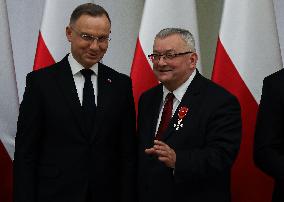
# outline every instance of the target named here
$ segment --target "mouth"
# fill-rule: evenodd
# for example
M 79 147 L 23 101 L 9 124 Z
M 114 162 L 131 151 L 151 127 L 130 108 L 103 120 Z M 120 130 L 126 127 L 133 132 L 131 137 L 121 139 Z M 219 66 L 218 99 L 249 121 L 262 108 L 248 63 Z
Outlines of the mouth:
M 159 69 L 158 72 L 164 73 L 173 71 L 169 69 Z
M 87 56 L 93 58 L 97 58 L 98 56 L 98 54 L 94 53 L 87 53 Z

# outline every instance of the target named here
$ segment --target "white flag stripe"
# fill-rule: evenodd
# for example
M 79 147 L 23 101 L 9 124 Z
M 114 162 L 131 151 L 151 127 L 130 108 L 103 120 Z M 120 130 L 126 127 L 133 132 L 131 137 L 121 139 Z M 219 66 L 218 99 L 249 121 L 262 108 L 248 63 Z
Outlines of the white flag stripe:
M 196 10 L 196 5 L 195 0 L 182 0 L 178 1 L 166 0 L 146 0 L 144 7 L 143 15 L 140 28 L 139 37 L 143 51 L 147 55 L 152 53 L 153 43 L 155 36 L 161 29 L 169 27 L 175 27 L 187 29 L 191 31 L 194 36 L 196 43 L 196 48 L 198 53 L 200 53 L 197 21 Z M 198 67 L 201 71 L 201 58 L 200 56 Z M 147 58 L 150 65 L 153 65 L 148 58 Z
M 221 25 L 220 35 L 220 39 L 224 47 L 238 71 L 244 81 L 257 102 L 258 104 L 261 96 L 262 82 L 264 77 L 282 68 L 282 63 L 279 44 L 274 11 L 273 1 L 267 0 L 252 0 L 248 1 L 242 0 L 238 1 L 232 0 L 225 0 Z
M 10 35 L 8 19 L 7 11 L 6 2 L 5 0 L 0 0 L 0 62 L 0 115 L 0 138 L 5 148 L 9 154 L 11 159 L 13 159 L 14 149 L 14 140 L 16 133 L 16 126 L 18 114 L 18 109 L 19 105 L 17 89 L 16 84 L 16 80 L 14 67 L 12 55 L 12 51 Z
M 57 61 L 61 60 L 66 54 L 66 53 L 70 52 L 70 47 L 69 43 L 66 38 L 65 32 L 64 31 L 66 27 L 69 23 L 70 16 L 73 10 L 79 5 L 85 3 L 94 2 L 90 0 L 62 0 L 58 1 L 50 0 L 46 0 L 44 10 L 42 23 L 41 28 L 41 33 L 46 45 L 54 60 Z

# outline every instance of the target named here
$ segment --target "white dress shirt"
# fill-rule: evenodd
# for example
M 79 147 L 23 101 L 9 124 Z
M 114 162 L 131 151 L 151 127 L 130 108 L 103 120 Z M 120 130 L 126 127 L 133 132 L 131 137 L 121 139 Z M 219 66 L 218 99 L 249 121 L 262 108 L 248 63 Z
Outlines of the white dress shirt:
M 188 79 L 182 85 L 172 92 L 174 95 L 173 103 L 173 107 L 172 116 L 173 116 L 183 97 L 188 87 L 192 81 L 196 74 L 196 70 L 194 70 Z M 160 111 L 156 127 L 156 131 L 155 134 L 156 134 L 160 123 L 163 110 L 165 103 L 166 100 L 165 99 L 168 93 L 170 93 L 170 92 L 164 85 L 163 88 L 163 100 L 161 104 Z
M 77 91 L 78 97 L 80 101 L 80 102 L 82 106 L 83 96 L 83 90 L 85 79 L 83 75 L 81 74 L 80 70 L 84 69 L 84 67 L 76 61 L 72 54 L 70 53 L 68 57 L 68 61 L 70 65 L 73 77 Z M 97 84 L 98 66 L 98 64 L 96 63 L 89 69 L 93 70 L 94 74 L 92 74 L 91 79 L 91 80 L 93 84 L 94 91 L 96 104 L 97 104 L 97 91 L 98 93 Z

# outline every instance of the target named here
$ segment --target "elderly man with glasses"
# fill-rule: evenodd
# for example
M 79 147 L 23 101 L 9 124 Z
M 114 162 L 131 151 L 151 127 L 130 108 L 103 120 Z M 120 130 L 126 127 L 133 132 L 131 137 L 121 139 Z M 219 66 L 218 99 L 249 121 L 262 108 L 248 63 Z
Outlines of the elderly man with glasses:
M 235 97 L 221 87 L 215 84 L 201 75 L 196 68 L 198 57 L 193 36 L 188 30 L 177 28 L 167 28 L 160 31 L 154 39 L 153 52 L 149 57 L 153 64 L 153 71 L 160 84 L 142 94 L 139 101 L 138 124 L 139 150 L 139 163 L 138 178 L 139 202 L 200 202 L 211 201 L 226 202 L 230 201 L 230 172 L 239 150 L 241 135 L 241 115 L 239 103 Z

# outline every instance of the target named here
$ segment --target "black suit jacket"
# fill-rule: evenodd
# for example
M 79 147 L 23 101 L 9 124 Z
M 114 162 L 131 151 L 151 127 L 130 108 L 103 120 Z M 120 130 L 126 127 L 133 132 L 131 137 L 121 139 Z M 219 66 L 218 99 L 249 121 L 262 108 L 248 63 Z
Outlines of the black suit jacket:
M 144 149 L 152 147 L 154 138 L 157 121 L 163 94 L 161 84 L 142 94 L 139 104 L 138 126 L 139 144 L 139 174 L 138 181 L 140 202 L 199 202 L 212 201 L 225 202 L 230 201 L 230 173 L 231 167 L 235 159 L 239 148 L 241 132 L 241 126 L 240 107 L 237 99 L 222 88 L 203 77 L 198 72 L 189 86 L 182 100 L 170 122 L 169 126 L 162 139 L 167 144 L 176 151 L 176 165 L 174 170 L 167 167 L 153 156 L 145 155 Z M 178 112 L 181 106 L 189 109 L 182 122 L 184 126 L 177 131 L 173 125 L 178 122 Z
M 275 185 L 273 197 L 273 202 L 284 202 L 284 90 L 283 86 L 284 82 L 284 70 L 280 70 L 280 71 L 269 76 L 264 79 L 261 99 L 259 107 L 256 129 L 255 134 L 254 157 L 255 162 L 258 167 L 266 173 L 271 176 L 275 179 Z
M 90 197 L 96 201 L 114 202 L 125 201 L 133 202 L 135 171 L 135 114 L 131 83 L 128 77 L 117 72 L 102 64 L 98 64 L 98 91 L 96 119 L 94 123 L 94 129 L 90 139 L 84 127 L 80 102 L 77 93 L 70 66 L 66 56 L 63 60 L 47 68 L 29 73 L 27 77 L 26 88 L 20 110 L 16 140 L 14 167 L 14 202 L 21 202 L 84 202 L 89 189 Z

